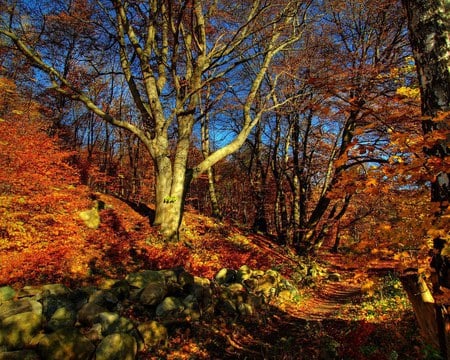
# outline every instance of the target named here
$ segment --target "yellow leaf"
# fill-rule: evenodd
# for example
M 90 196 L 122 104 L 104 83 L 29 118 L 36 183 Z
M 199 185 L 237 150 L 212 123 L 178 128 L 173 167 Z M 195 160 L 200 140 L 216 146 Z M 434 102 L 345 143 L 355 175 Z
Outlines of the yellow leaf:
M 420 91 L 419 88 L 416 88 L 406 87 L 403 86 L 398 88 L 397 87 L 396 94 L 407 98 L 415 99 L 419 99 L 420 95 Z

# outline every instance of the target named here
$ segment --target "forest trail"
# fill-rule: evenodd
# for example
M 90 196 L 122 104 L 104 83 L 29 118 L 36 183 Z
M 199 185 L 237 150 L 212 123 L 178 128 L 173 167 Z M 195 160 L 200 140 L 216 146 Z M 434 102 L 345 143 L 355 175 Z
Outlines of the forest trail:
M 347 309 L 353 306 L 361 301 L 362 294 L 361 285 L 355 282 L 356 268 L 343 260 L 343 256 L 339 254 L 335 254 L 325 251 L 320 257 L 325 261 L 328 272 L 336 272 L 340 277 L 340 281 L 326 281 L 316 287 L 309 298 L 304 302 L 300 308 L 296 310 L 296 316 L 302 319 L 310 321 L 317 321 L 344 318 Z
M 303 303 L 301 307 L 296 312 L 296 316 L 305 320 L 312 321 L 316 321 L 340 318 L 346 308 L 352 305 L 360 300 L 361 292 L 361 287 L 344 280 L 340 282 L 332 282 L 325 285 L 310 298 Z

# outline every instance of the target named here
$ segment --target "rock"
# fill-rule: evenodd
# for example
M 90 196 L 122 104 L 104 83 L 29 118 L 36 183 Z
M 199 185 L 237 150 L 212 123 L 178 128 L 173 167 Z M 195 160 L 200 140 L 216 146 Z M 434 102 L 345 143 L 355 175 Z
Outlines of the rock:
M 60 295 L 58 296 L 64 295 L 68 296 L 69 295 L 73 292 L 72 291 L 64 285 L 60 284 L 46 284 L 41 286 L 42 289 L 52 295 Z
M 183 315 L 187 318 L 191 320 L 199 320 L 201 316 L 201 315 L 198 302 L 195 296 L 191 294 L 190 294 L 184 299 L 183 300 L 183 307 L 184 305 Z
M 77 329 L 67 328 L 60 329 L 52 333 L 41 337 L 38 342 L 38 352 L 43 359 L 49 359 L 80 360 L 85 360 L 90 359 L 95 350 L 95 346 L 85 337 L 80 334 Z
M 40 286 L 28 286 L 16 292 L 11 287 L 0 287 L 0 359 L 36 359 L 39 354 L 42 359 L 94 359 L 134 359 L 138 348 L 140 352 L 167 342 L 168 330 L 153 318 L 169 324 L 180 320 L 197 321 L 217 313 L 234 318 L 238 316 L 258 316 L 260 308 L 269 297 L 276 296 L 280 299 L 292 299 L 298 292 L 295 287 L 274 270 L 252 270 L 247 266 L 242 266 L 238 271 L 223 269 L 218 272 L 213 283 L 207 279 L 191 275 L 181 267 L 168 270 L 154 271 L 144 271 L 127 275 L 126 280 L 105 279 L 98 287 L 90 286 L 72 290 L 58 284 L 51 284 Z M 143 324 L 135 324 L 130 319 L 145 319 Z M 32 351 L 14 351 L 36 348 L 37 353 Z M 99 344 L 96 356 L 94 344 Z
M 243 283 L 244 281 L 249 279 L 252 275 L 252 270 L 246 265 L 242 265 L 237 272 L 236 280 L 240 283 Z
M 109 335 L 113 333 L 127 333 L 131 332 L 134 328 L 133 323 L 128 319 L 120 316 L 119 314 L 111 312 L 103 312 L 98 314 L 95 321 L 101 324 L 102 334 L 105 336 Z
M 129 297 L 130 293 L 130 286 L 127 281 L 123 280 L 120 280 L 115 283 L 110 289 L 111 293 L 115 295 L 120 301 L 125 299 Z
M 150 282 L 144 289 L 140 295 L 140 302 L 145 305 L 154 306 L 160 303 L 168 293 L 167 287 L 166 287 L 165 283 L 159 282 Z
M 68 298 L 72 295 L 72 291 L 64 285 L 60 284 L 44 284 L 46 285 L 34 286 L 26 286 L 21 289 L 18 293 L 18 298 L 31 298 L 31 297 L 35 300 L 40 301 L 44 299 L 49 297 L 58 298 Z
M 263 276 L 263 277 L 270 278 L 272 279 L 272 283 L 278 285 L 278 284 L 281 280 L 281 274 L 277 271 L 272 269 L 268 269 L 270 270 L 267 270 Z
M 79 216 L 83 221 L 86 226 L 90 229 L 96 229 L 99 227 L 100 223 L 100 215 L 96 205 L 94 207 L 88 210 L 83 211 L 79 212 Z
M 109 311 L 105 308 L 97 304 L 89 302 L 82 306 L 82 307 L 78 312 L 77 317 L 79 322 L 85 325 L 92 325 L 95 321 L 99 313 L 105 312 Z
M 156 315 L 161 318 L 171 317 L 180 315 L 183 312 L 184 308 L 183 302 L 178 298 L 174 297 L 167 297 L 157 306 L 156 311 Z
M 182 288 L 178 282 L 178 273 L 181 271 L 178 269 L 169 269 L 167 270 L 160 270 L 160 272 L 164 277 L 166 286 L 167 286 L 168 291 L 172 294 L 174 294 L 182 291 Z
M 236 315 L 237 309 L 236 305 L 234 301 L 230 299 L 221 299 L 217 304 L 217 310 L 221 313 L 225 315 L 233 316 L 234 317 Z
M 12 315 L 3 319 L 0 323 L 0 344 L 5 346 L 11 350 L 24 348 L 29 345 L 33 337 L 41 330 L 42 320 L 42 316 L 30 311 Z
M 182 288 L 184 290 L 188 289 L 195 283 L 194 276 L 191 274 L 183 270 L 178 276 L 178 283 Z
M 54 331 L 61 328 L 70 327 L 74 326 L 77 319 L 77 314 L 73 308 L 65 307 L 61 307 L 56 310 L 50 318 L 47 324 L 47 329 Z
M 194 284 L 190 287 L 189 293 L 195 297 L 200 307 L 204 310 L 212 307 L 213 301 L 213 294 L 210 281 L 207 279 L 194 276 Z
M 146 287 L 150 283 L 158 283 L 165 284 L 165 278 L 162 273 L 158 271 L 148 270 L 136 273 L 132 273 L 126 276 L 126 280 L 130 286 L 142 289 Z
M 255 312 L 254 308 L 251 305 L 247 303 L 239 303 L 237 309 L 240 315 L 245 316 L 250 316 L 254 314 Z
M 73 312 L 75 312 L 75 306 L 73 302 L 65 296 L 51 295 L 42 298 L 41 301 L 43 309 L 43 314 L 47 319 L 51 318 L 58 309 L 63 308 L 69 309 Z
M 137 326 L 137 329 L 141 336 L 144 341 L 145 347 L 151 347 L 156 346 L 167 343 L 168 333 L 166 327 L 160 323 L 156 321 L 152 321 L 148 322 L 142 323 Z
M 235 281 L 237 272 L 234 270 L 223 268 L 219 270 L 215 277 L 216 282 L 221 285 L 224 284 L 231 283 Z
M 2 286 L 4 287 L 0 287 L 0 304 L 6 301 L 10 300 L 14 298 L 16 294 L 16 292 L 12 287 L 8 286 Z
M 132 336 L 127 334 L 116 333 L 108 336 L 103 339 L 98 346 L 96 352 L 96 360 L 134 360 L 137 352 L 137 345 L 136 341 Z
M 255 310 L 261 307 L 263 303 L 263 299 L 260 297 L 253 294 L 248 294 L 247 298 L 245 303 L 248 304 L 249 307 Z
M 94 292 L 94 293 L 90 295 L 89 300 L 90 303 L 94 303 L 103 307 L 109 310 L 113 310 L 116 306 L 119 301 L 117 297 L 112 291 L 108 290 L 99 290 Z
M 264 276 L 265 272 L 262 270 L 256 269 L 258 270 L 253 270 L 252 273 L 252 277 L 258 278 Z
M 93 324 L 93 325 L 88 332 L 87 332 L 83 335 L 92 342 L 96 343 L 102 339 L 103 339 L 102 330 L 102 325 L 99 323 L 95 323 L 97 324 Z
M 33 311 L 33 305 L 30 299 L 22 299 L 17 301 L 11 300 L 5 302 L 0 305 L 0 321 L 10 316 L 15 315 L 20 313 Z
M 227 289 L 230 293 L 234 294 L 245 293 L 247 292 L 245 286 L 239 283 L 233 283 L 231 284 L 224 289 Z
M 262 295 L 264 298 L 269 299 L 276 295 L 276 294 L 278 290 L 278 278 L 272 274 L 271 273 L 267 273 L 258 279 L 253 289 L 254 294 Z
M 35 351 L 31 350 L 21 350 L 17 351 L 5 352 L 0 352 L 0 360 L 40 360 L 39 356 Z

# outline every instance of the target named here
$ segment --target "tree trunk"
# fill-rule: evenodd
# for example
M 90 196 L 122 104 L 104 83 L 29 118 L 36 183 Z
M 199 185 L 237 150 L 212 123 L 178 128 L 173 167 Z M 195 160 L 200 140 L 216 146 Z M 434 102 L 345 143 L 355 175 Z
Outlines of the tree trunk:
M 194 120 L 192 115 L 179 116 L 179 123 L 178 134 L 179 138 L 175 152 L 173 164 L 169 156 L 163 154 L 168 153 L 168 149 L 162 152 L 161 156 L 156 156 L 157 167 L 156 190 L 156 207 L 155 220 L 154 224 L 160 226 L 160 231 L 164 238 L 169 241 L 179 241 L 179 230 L 182 220 L 184 208 L 185 198 L 192 180 L 192 170 L 187 168 L 187 162 L 190 145 L 190 137 Z M 163 140 L 162 144 L 166 143 Z
M 221 219 L 222 217 L 218 201 L 216 192 L 215 183 L 214 168 L 210 166 L 207 170 L 208 182 L 208 189 L 211 205 L 212 211 L 212 215 L 214 218 Z M 210 144 L 209 121 L 209 115 L 206 113 L 204 116 L 201 126 L 201 135 L 202 153 L 205 160 L 210 154 Z M 208 91 L 208 98 L 209 96 L 209 89 Z
M 442 312 L 438 304 L 435 303 L 433 296 L 423 278 L 417 274 L 417 271 L 404 274 L 400 277 L 403 287 L 412 305 L 422 336 L 426 342 L 438 349 L 443 347 L 441 346 L 446 343 L 443 328 L 444 321 Z M 445 358 L 447 358 L 446 352 L 445 354 Z
M 412 47 L 418 75 L 421 93 L 422 114 L 425 116 L 422 125 L 425 135 L 434 131 L 450 130 L 450 114 L 445 112 L 450 112 L 450 5 L 448 0 L 402 0 L 407 13 L 410 41 Z M 436 179 L 433 185 L 433 201 L 441 202 L 450 201 L 450 187 L 448 183 L 449 172 L 436 174 Z M 438 141 L 435 145 L 424 151 L 429 155 L 443 158 L 450 155 L 450 135 L 447 135 L 447 140 Z M 445 114 L 440 120 L 436 119 L 440 112 Z M 443 177 L 447 180 L 439 182 Z
M 211 166 L 211 168 L 208 168 L 207 172 L 208 178 L 208 191 L 210 199 L 212 210 L 212 216 L 217 219 L 221 219 L 222 218 L 222 214 L 220 209 L 218 200 L 215 185 L 215 181 L 214 170 Z
M 410 41 L 412 47 L 416 65 L 421 93 L 422 114 L 424 118 L 422 125 L 424 134 L 429 135 L 431 139 L 440 131 L 450 129 L 450 57 L 450 5 L 448 0 L 402 0 L 407 15 Z M 434 308 L 435 319 L 432 315 L 431 303 L 422 304 L 419 298 L 410 296 L 413 307 L 424 337 L 431 343 L 438 345 L 444 358 L 448 358 L 448 342 L 450 326 L 444 310 L 447 304 L 436 301 Z M 433 226 L 438 230 L 448 231 L 448 218 L 443 216 L 447 210 L 450 197 L 449 174 L 447 169 L 437 170 L 435 174 L 435 180 L 432 186 L 432 201 L 440 202 L 441 211 L 433 215 Z M 438 158 L 442 160 L 450 155 L 449 147 L 450 137 L 447 133 L 446 139 L 437 141 L 425 150 L 426 155 Z M 411 287 L 408 293 L 414 290 L 412 280 L 404 281 L 405 289 Z M 430 297 L 434 301 L 433 297 L 426 287 Z

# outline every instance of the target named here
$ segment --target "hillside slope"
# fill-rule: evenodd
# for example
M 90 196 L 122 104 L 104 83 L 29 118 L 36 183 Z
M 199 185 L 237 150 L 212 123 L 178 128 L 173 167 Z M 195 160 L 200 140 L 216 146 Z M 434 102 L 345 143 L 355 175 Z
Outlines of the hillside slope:
M 0 123 L 0 284 L 57 282 L 72 283 L 92 282 L 106 276 L 116 277 L 140 269 L 155 269 L 182 266 L 196 275 L 211 276 L 222 267 L 239 267 L 244 264 L 265 268 L 286 266 L 294 261 L 269 248 L 265 238 L 257 237 L 259 245 L 245 237 L 240 229 L 210 219 L 194 212 L 187 212 L 182 230 L 183 244 L 166 244 L 158 236 L 157 229 L 150 227 L 151 210 L 144 205 L 132 206 L 112 196 L 92 193 L 89 188 L 80 184 L 77 171 L 66 162 L 72 154 L 59 148 L 56 139 L 49 138 L 45 131 L 47 126 L 37 105 L 29 106 L 26 111 L 9 104 Z M 88 211 L 98 202 L 104 205 L 98 212 L 100 225 L 87 227 L 79 213 Z
M 286 305 L 269 304 L 254 318 L 244 319 L 215 317 L 209 321 L 185 323 L 170 329 L 168 346 L 146 354 L 141 358 L 194 359 L 245 359 L 333 359 L 419 359 L 427 356 L 415 329 L 412 313 L 394 279 L 380 277 L 369 279 L 367 273 L 354 274 L 358 266 L 351 254 L 331 258 L 324 255 L 319 265 L 314 259 L 301 259 L 262 236 L 251 234 L 229 223 L 219 222 L 188 209 L 182 227 L 182 243 L 165 243 L 150 223 L 152 209 L 144 205 L 128 204 L 112 196 L 96 193 L 80 183 L 78 173 L 68 162 L 72 154 L 60 148 L 56 139 L 49 138 L 45 132 L 47 125 L 39 107 L 32 103 L 25 106 L 14 94 L 14 85 L 0 81 L 0 89 L 11 96 L 0 101 L 0 285 L 10 285 L 16 288 L 26 285 L 60 282 L 72 287 L 98 284 L 105 278 L 123 278 L 128 273 L 146 269 L 163 269 L 181 266 L 194 275 L 212 278 L 221 267 L 236 269 L 245 264 L 254 269 L 275 269 L 301 287 L 298 302 Z M 305 271 L 314 268 L 322 277 L 304 279 Z M 366 296 L 358 290 L 368 283 L 373 284 Z M 331 282 L 327 275 L 339 271 L 336 283 Z M 89 213 L 92 221 L 88 227 L 81 215 Z

